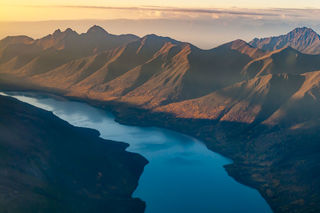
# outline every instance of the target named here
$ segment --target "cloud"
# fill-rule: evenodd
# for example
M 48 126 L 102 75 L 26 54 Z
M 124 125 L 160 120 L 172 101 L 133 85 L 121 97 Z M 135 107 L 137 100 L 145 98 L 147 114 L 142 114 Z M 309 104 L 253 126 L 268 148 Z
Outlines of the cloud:
M 312 16 L 317 19 L 320 11 L 319 9 L 301 9 L 281 8 L 259 9 L 252 9 L 240 8 L 224 9 L 214 8 L 210 9 L 198 8 L 188 8 L 168 7 L 152 6 L 130 7 L 122 7 L 104 6 L 82 5 L 25 5 L 25 7 L 56 8 L 84 9 L 105 10 L 115 10 L 139 12 L 144 12 L 150 15 L 155 14 L 158 18 L 161 14 L 164 17 L 169 14 L 175 14 L 173 15 L 182 14 L 186 14 L 193 15 L 191 14 L 204 15 L 208 15 L 215 18 L 222 16 L 238 16 L 258 18 L 261 19 L 262 17 L 267 18 L 284 18 L 282 17 L 291 18 L 304 18 Z

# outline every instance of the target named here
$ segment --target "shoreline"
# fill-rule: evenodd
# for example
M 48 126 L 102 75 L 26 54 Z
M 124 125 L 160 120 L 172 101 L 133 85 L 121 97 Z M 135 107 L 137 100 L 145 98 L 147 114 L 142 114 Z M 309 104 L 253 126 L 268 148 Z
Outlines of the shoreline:
M 242 178 L 244 167 L 241 167 L 241 163 L 233 153 L 228 150 L 228 141 L 220 142 L 217 146 L 218 140 L 207 136 L 198 132 L 192 132 L 185 128 L 190 125 L 190 120 L 194 126 L 199 126 L 198 122 L 202 123 L 203 122 L 207 125 L 213 125 L 214 121 L 210 120 L 188 119 L 181 119 L 181 123 L 175 124 L 170 120 L 176 120 L 175 117 L 167 113 L 163 113 L 153 112 L 150 110 L 143 109 L 123 103 L 112 101 L 102 101 L 79 97 L 69 96 L 65 93 L 61 91 L 51 91 L 47 88 L 42 88 L 22 87 L 11 84 L 9 88 L 0 83 L 0 89 L 4 92 L 26 92 L 50 95 L 51 96 L 64 98 L 67 100 L 82 102 L 101 109 L 110 111 L 115 117 L 115 121 L 121 124 L 133 126 L 148 127 L 157 127 L 164 128 L 188 135 L 201 141 L 206 147 L 208 149 L 232 160 L 232 164 L 227 164 L 223 166 L 229 176 L 239 183 L 251 188 L 257 190 L 273 211 L 276 206 L 269 198 L 266 191 L 258 184 L 249 179 L 250 172 L 246 172 L 247 178 Z M 130 116 L 133 116 L 132 120 Z
M 10 155 L 3 155 L 1 167 L 7 171 L 1 178 L 9 183 L 1 188 L 3 192 L 14 190 L 18 192 L 8 194 L 11 201 L 0 199 L 2 211 L 15 211 L 27 207 L 27 212 L 36 211 L 44 211 L 53 212 L 59 209 L 63 212 L 86 212 L 90 209 L 96 212 L 103 212 L 103 209 L 108 209 L 113 212 L 127 212 L 130 208 L 134 212 L 144 212 L 145 202 L 139 198 L 132 196 L 138 186 L 140 177 L 148 163 L 147 159 L 140 154 L 127 151 L 128 143 L 111 140 L 103 139 L 97 130 L 89 128 L 77 127 L 59 118 L 51 112 L 28 104 L 11 97 L 0 95 L 2 102 L 1 114 L 8 125 L 0 126 L 4 137 L 1 141 L 2 153 L 5 149 Z M 122 183 L 117 180 L 126 180 L 126 184 L 121 188 Z M 105 194 L 105 189 L 110 189 L 109 194 Z M 119 196 L 113 199 L 112 194 Z M 37 135 L 37 140 L 34 140 L 34 135 Z M 85 196 L 86 192 L 92 196 Z M 38 160 L 42 163 L 35 164 Z M 99 175 L 98 179 L 95 174 Z

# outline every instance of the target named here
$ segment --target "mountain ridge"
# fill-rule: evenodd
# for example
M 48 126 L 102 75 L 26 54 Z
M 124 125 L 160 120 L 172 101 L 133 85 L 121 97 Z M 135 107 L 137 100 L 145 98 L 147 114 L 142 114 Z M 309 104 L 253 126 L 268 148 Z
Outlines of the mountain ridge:
M 209 50 L 203 50 L 189 43 L 151 34 L 141 38 L 131 37 L 126 41 L 116 35 L 111 36 L 97 27 L 92 28 L 103 40 L 96 39 L 91 43 L 89 38 L 81 47 L 82 42 L 69 43 L 64 40 L 57 42 L 51 47 L 46 49 L 33 44 L 24 44 L 30 40 L 18 37 L 16 43 L 4 42 L 0 41 L 0 79 L 3 85 L 8 85 L 43 91 L 52 92 L 99 104 L 103 107 L 111 107 L 115 113 L 118 120 L 128 124 L 145 125 L 157 125 L 177 130 L 202 139 L 210 149 L 217 151 L 231 158 L 235 163 L 226 167 L 228 172 L 238 180 L 258 189 L 270 204 L 275 212 L 308 212 L 313 209 L 319 210 L 320 192 L 312 186 L 320 186 L 318 175 L 320 161 L 318 155 L 320 136 L 317 132 L 320 125 L 319 105 L 320 101 L 320 55 L 301 52 L 317 50 L 317 36 L 308 36 L 314 33 L 306 28 L 299 28 L 281 37 L 275 37 L 272 45 L 268 46 L 271 39 L 267 40 L 265 50 L 257 48 L 259 42 L 249 44 L 241 40 L 236 40 Z M 120 42 L 109 44 L 105 39 L 115 40 Z M 76 35 L 70 31 L 70 34 L 85 40 L 85 36 Z M 292 47 L 289 43 L 297 41 L 296 46 Z M 57 35 L 64 32 L 56 31 Z M 308 41 L 301 41 L 304 37 Z
M 254 47 L 267 51 L 272 51 L 283 48 L 289 46 L 302 52 L 302 53 L 311 54 L 320 54 L 320 37 L 315 31 L 310 28 L 304 27 L 300 27 L 302 28 L 297 28 L 288 33 L 287 34 L 273 37 L 261 38 L 260 39 L 256 38 L 248 43 Z
M 312 55 L 304 54 L 293 48 L 289 46 L 278 50 L 276 50 L 260 58 L 257 58 L 248 63 L 242 70 L 243 75 L 246 75 L 249 79 L 255 76 L 273 73 L 304 74 L 302 73 L 310 72 L 320 70 L 320 65 L 319 61 L 320 59 L 320 55 Z

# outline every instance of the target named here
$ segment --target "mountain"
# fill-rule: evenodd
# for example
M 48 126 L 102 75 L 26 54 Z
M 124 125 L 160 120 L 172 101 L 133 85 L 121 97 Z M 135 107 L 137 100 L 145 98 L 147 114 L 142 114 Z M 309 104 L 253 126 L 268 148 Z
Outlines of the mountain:
M 17 43 L 29 44 L 33 42 L 33 39 L 27 36 L 9 36 L 5 38 L 0 41 L 0 55 L 2 55 L 2 51 L 11 44 L 19 44 Z
M 319 110 L 320 96 L 320 71 L 315 71 L 302 74 L 300 76 L 304 78 L 303 84 L 299 88 L 290 98 L 287 102 L 277 109 L 272 116 L 265 121 L 264 123 L 268 125 L 275 125 L 280 124 L 294 130 L 308 130 L 312 129 L 315 130 L 319 124 L 320 114 Z
M 176 101 L 199 97 L 218 89 L 242 80 L 241 68 L 252 60 L 264 54 L 264 52 L 250 46 L 243 41 L 237 40 L 210 50 L 202 50 L 188 43 L 176 41 L 170 38 L 153 35 L 149 35 L 116 48 L 103 51 L 87 56 L 69 60 L 61 51 L 53 50 L 56 52 L 54 57 L 45 50 L 38 57 L 37 55 L 28 63 L 15 69 L 11 66 L 17 67 L 14 60 L 0 65 L 4 73 L 16 73 L 14 75 L 27 77 L 32 82 L 38 85 L 49 88 L 63 90 L 72 95 L 96 97 L 96 99 L 111 100 L 117 100 L 147 107 L 152 107 Z M 96 27 L 101 36 L 107 33 Z M 91 28 L 87 34 L 91 34 Z
M 153 117 L 160 116 L 156 119 L 149 119 L 158 121 L 162 119 L 175 129 L 198 137 L 207 142 L 207 146 L 214 150 L 219 150 L 235 159 L 235 163 L 226 167 L 229 174 L 239 181 L 257 188 L 271 206 L 274 212 L 317 212 L 320 208 L 319 204 L 320 198 L 318 189 L 320 185 L 319 176 L 320 162 L 319 153 L 320 147 L 319 140 L 320 114 L 319 110 L 320 96 L 320 71 L 298 75 L 286 74 L 269 74 L 253 78 L 214 92 L 204 97 L 171 104 L 157 108 Z M 121 117 L 128 115 L 124 113 Z
M 270 74 L 259 77 L 256 77 L 247 81 L 243 81 L 216 91 L 205 96 L 198 98 L 170 104 L 159 108 L 156 110 L 174 113 L 176 117 L 187 118 L 209 119 L 223 121 L 245 123 L 249 124 L 263 121 L 266 119 L 298 90 L 301 86 L 304 80 L 303 76 L 299 76 L 284 74 Z
M 163 105 L 167 103 L 203 96 L 217 89 L 238 81 L 242 78 L 239 67 L 242 67 L 252 59 L 249 56 L 231 48 L 227 44 L 210 50 L 202 50 L 190 44 L 184 43 L 172 48 L 158 56 L 141 67 L 144 72 L 150 73 L 150 70 L 159 70 L 147 81 L 144 80 L 135 87 L 131 88 L 135 90 L 122 94 L 121 101 L 128 102 L 140 105 L 145 105 L 153 107 L 159 105 Z M 161 59 L 157 69 L 153 68 Z M 118 80 L 122 79 L 127 76 L 121 76 Z M 225 57 L 229 60 L 224 61 Z
M 29 39 L 25 42 L 20 42 L 21 37 L 7 37 L 0 42 L 0 48 L 1 52 L 0 59 L 0 72 L 14 72 L 21 76 L 29 76 L 41 73 L 44 73 L 50 70 L 58 67 L 68 62 L 69 61 L 99 53 L 116 48 L 120 47 L 132 41 L 139 39 L 137 36 L 131 35 L 113 35 L 108 33 L 98 26 L 92 26 L 86 33 L 80 34 L 69 28 L 62 32 L 57 29 L 54 33 L 37 40 Z M 20 41 L 18 42 L 12 42 L 14 41 Z
M 246 42 L 242 40 L 238 39 L 238 40 L 233 41 L 226 44 L 224 45 L 227 46 L 231 49 L 236 50 L 242 53 L 247 55 L 251 58 L 258 58 L 263 56 L 267 54 L 264 50 L 257 48 L 252 46 Z
M 0 197 L 0 212 L 49 212 L 83 213 L 92 211 L 99 213 L 107 212 L 144 212 L 145 206 L 144 202 L 131 196 L 137 185 L 140 176 L 147 161 L 141 155 L 130 153 L 125 151 L 127 144 L 100 139 L 97 131 L 72 126 L 66 122 L 58 118 L 51 113 L 21 102 L 9 97 L 0 96 L 0 131 L 1 135 L 0 144 L 1 157 L 0 162 L 1 171 L 0 176 L 1 194 L 7 195 Z
M 274 51 L 260 58 L 255 59 L 246 65 L 242 71 L 242 74 L 249 78 L 249 79 L 253 77 L 258 76 L 269 74 L 287 73 L 288 74 L 300 74 L 320 70 L 320 55 L 312 55 L 304 54 L 290 47 L 287 47 L 282 49 Z
M 86 33 L 79 34 L 71 29 L 69 28 L 63 32 L 59 29 L 54 32 L 54 33 L 34 41 L 35 45 L 42 47 L 44 49 L 52 48 L 58 50 L 63 50 L 69 52 L 73 54 L 77 54 L 76 50 L 77 51 L 82 51 L 81 56 L 88 55 L 115 48 L 132 41 L 139 39 L 140 38 L 132 34 L 120 35 L 114 35 L 110 34 L 100 27 L 95 25 L 90 28 Z
M 256 38 L 250 42 L 248 43 L 254 47 L 267 51 L 272 51 L 284 48 L 289 46 L 303 53 L 308 54 L 320 54 L 320 37 L 316 32 L 309 28 L 304 27 L 302 28 L 297 28 L 285 35 L 278 36 L 276 37 L 262 38 L 260 39 Z
M 140 38 L 130 35 L 125 35 L 125 40 L 120 36 L 111 35 L 100 27 L 94 26 L 82 35 L 71 30 L 57 31 L 39 41 L 25 38 L 12 38 L 0 41 L 0 86 L 5 89 L 30 89 L 54 93 L 95 103 L 99 106 L 111 108 L 120 123 L 166 127 L 197 137 L 206 143 L 207 147 L 228 157 L 233 160 L 233 164 L 226 166 L 228 173 L 237 180 L 258 190 L 269 203 L 274 212 L 320 212 L 319 139 L 320 115 L 319 111 L 320 95 L 320 55 L 316 55 L 318 38 L 315 32 L 307 28 L 299 28 L 283 36 L 260 40 L 256 39 L 249 44 L 241 40 L 236 40 L 209 50 L 202 50 L 189 43 L 151 34 Z M 114 39 L 120 42 L 109 42 Z

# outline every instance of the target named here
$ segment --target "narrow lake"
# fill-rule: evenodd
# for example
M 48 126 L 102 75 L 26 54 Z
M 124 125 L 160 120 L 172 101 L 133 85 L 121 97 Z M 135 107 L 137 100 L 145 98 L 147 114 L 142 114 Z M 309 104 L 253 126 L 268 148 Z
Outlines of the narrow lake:
M 198 140 L 188 136 L 172 131 L 160 128 L 127 126 L 118 123 L 114 121 L 114 116 L 109 112 L 104 111 L 84 103 L 76 102 L 50 96 L 34 94 L 35 93 L 6 93 L 11 96 L 40 108 L 51 111 L 57 116 L 75 126 L 86 127 L 98 130 L 101 134 L 102 138 L 129 143 L 128 151 L 139 153 L 148 159 L 150 163 L 146 167 L 140 179 L 138 187 L 132 197 L 138 197 L 145 201 L 147 206 L 146 213 L 267 213 L 272 212 L 266 202 L 258 192 L 237 182 L 227 174 L 222 165 L 231 163 L 231 161 L 209 150 Z

